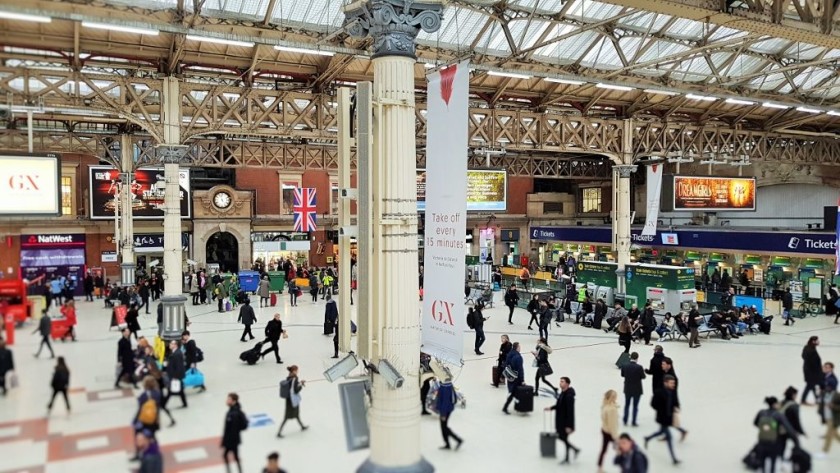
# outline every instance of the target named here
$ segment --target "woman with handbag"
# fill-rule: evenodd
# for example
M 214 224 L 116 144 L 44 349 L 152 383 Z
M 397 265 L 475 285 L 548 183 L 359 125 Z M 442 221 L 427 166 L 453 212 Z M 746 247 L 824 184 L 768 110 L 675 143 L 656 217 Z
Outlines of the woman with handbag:
M 547 343 L 546 338 L 539 338 L 537 348 L 531 353 L 535 356 L 534 365 L 537 369 L 535 379 L 534 396 L 539 396 L 539 385 L 541 380 L 553 390 L 556 396 L 558 391 L 556 387 L 549 382 L 545 377 L 553 374 L 553 370 L 548 360 L 548 355 L 552 353 L 552 349 Z
M 305 381 L 300 380 L 298 376 L 298 365 L 293 365 L 288 367 L 288 375 L 285 382 L 289 384 L 289 394 L 285 399 L 285 410 L 284 419 L 278 431 L 277 438 L 283 438 L 282 431 L 287 421 L 293 419 L 297 421 L 303 431 L 307 430 L 308 426 L 304 425 L 300 418 L 300 405 L 301 401 L 300 392 L 305 386 Z

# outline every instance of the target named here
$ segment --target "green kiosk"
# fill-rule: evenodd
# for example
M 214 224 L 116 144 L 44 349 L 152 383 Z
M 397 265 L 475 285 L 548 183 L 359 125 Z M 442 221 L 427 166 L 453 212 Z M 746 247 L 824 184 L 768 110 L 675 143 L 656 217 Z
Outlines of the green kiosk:
M 669 312 L 675 314 L 681 311 L 687 311 L 696 300 L 696 292 L 694 278 L 695 269 L 686 267 L 644 264 L 632 264 L 627 266 L 626 277 L 627 284 L 625 300 L 625 306 L 629 308 L 633 303 L 641 307 L 649 300 L 655 312 L 660 315 Z M 586 285 L 588 294 L 595 300 L 602 299 L 610 306 L 614 303 L 617 284 L 616 275 L 617 263 L 584 261 L 578 262 L 576 275 L 578 285 Z

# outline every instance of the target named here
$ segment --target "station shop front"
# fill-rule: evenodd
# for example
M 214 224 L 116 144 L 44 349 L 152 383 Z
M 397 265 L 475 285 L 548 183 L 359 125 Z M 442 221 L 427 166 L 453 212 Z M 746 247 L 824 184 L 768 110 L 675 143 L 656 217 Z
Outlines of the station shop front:
M 641 235 L 641 228 L 633 228 L 632 233 L 632 262 L 694 267 L 699 288 L 705 272 L 711 276 L 716 269 L 720 274 L 727 271 L 739 292 L 769 298 L 773 292 L 790 286 L 795 299 L 819 299 L 831 281 L 840 283 L 840 277 L 834 277 L 836 237 L 833 233 L 808 232 L 690 229 L 660 230 L 654 235 Z M 611 227 L 594 227 L 569 226 L 565 227 L 530 227 L 530 237 L 534 243 L 532 257 L 537 259 L 540 266 L 552 271 L 562 255 L 572 255 L 579 261 L 615 261 L 615 256 L 611 249 Z M 750 287 L 740 288 L 739 277 L 746 270 Z

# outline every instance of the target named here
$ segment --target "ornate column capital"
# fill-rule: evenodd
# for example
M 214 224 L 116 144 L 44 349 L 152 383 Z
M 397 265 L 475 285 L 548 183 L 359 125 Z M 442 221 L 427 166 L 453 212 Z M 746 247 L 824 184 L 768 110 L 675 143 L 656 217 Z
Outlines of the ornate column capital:
M 415 40 L 420 30 L 430 33 L 436 32 L 441 26 L 443 9 L 442 2 L 433 0 L 418 2 L 411 0 L 359 0 L 345 7 L 345 25 L 348 25 L 348 32 L 351 36 L 360 37 L 372 36 L 373 40 L 373 58 L 388 56 L 401 56 L 415 58 Z
M 613 165 L 613 171 L 618 174 L 620 178 L 630 178 L 632 173 L 637 170 L 637 165 Z

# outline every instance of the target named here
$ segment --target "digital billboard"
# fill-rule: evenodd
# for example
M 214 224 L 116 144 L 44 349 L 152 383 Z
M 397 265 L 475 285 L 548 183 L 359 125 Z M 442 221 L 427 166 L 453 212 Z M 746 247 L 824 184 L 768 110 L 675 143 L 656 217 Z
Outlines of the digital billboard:
M 0 216 L 61 216 L 61 203 L 60 180 L 61 165 L 59 155 L 55 154 L 22 154 L 0 155 Z
M 754 178 L 704 177 L 673 176 L 672 210 L 677 211 L 731 211 L 735 210 L 754 211 L 756 207 L 756 182 Z
M 500 170 L 467 170 L 467 211 L 506 211 L 506 204 L 507 178 L 506 171 Z M 425 211 L 426 181 L 426 173 L 424 169 L 417 169 L 417 202 L 419 211 Z
M 142 168 L 134 171 L 132 181 L 126 184 L 131 194 L 132 204 L 132 214 L 134 219 L 164 219 L 164 213 L 165 181 L 163 168 Z M 106 166 L 90 166 L 90 215 L 92 219 L 113 219 L 115 215 L 115 207 L 117 203 L 114 198 L 118 188 L 117 181 L 120 177 L 120 173 L 115 168 Z M 191 198 L 189 169 L 180 169 L 179 178 L 181 213 L 181 218 L 191 218 Z

